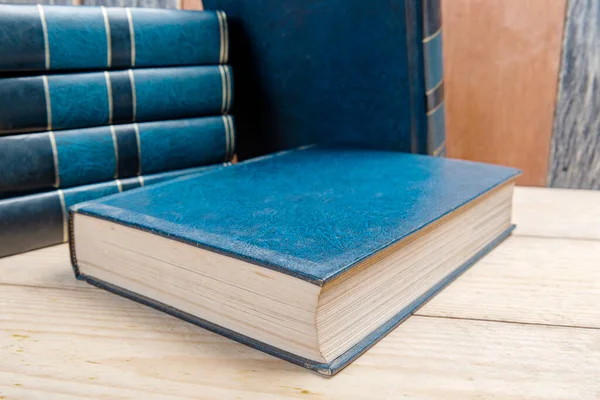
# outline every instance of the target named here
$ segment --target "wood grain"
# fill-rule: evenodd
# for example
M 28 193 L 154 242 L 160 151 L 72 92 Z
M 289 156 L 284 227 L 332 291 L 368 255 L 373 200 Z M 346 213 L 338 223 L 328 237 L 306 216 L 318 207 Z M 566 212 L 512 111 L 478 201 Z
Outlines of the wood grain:
M 510 398 L 563 398 L 592 399 L 600 393 L 600 384 L 596 378 L 600 375 L 600 330 L 532 326 L 480 321 L 455 320 L 442 318 L 412 317 L 335 378 L 327 379 L 153 310 L 99 290 L 87 291 L 13 287 L 4 287 L 0 294 L 0 343 L 4 357 L 0 369 L 0 394 L 10 399 L 31 398 L 34 392 L 45 398 L 106 398 L 298 399 L 397 399 L 403 396 L 442 399 L 495 397 Z
M 552 144 L 551 165 L 549 176 L 549 182 L 551 187 L 588 189 L 600 189 L 600 92 L 599 88 L 600 64 L 600 3 L 596 0 L 570 0 L 566 25 L 558 97 Z
M 510 238 L 418 311 L 418 315 L 440 316 L 528 323 L 600 328 L 600 254 L 600 241 L 527 237 L 514 236 Z
M 202 0 L 180 0 L 181 2 L 181 8 L 187 10 L 204 10 Z
M 558 76 L 565 5 L 565 0 L 509 0 L 499 1 L 477 0 L 443 0 L 442 4 L 444 35 L 444 58 L 446 101 L 447 150 L 450 157 L 510 165 L 525 171 L 518 181 L 520 185 L 546 186 L 549 152 Z
M 527 188 L 519 187 L 515 189 L 513 204 L 513 222 L 517 224 L 516 235 L 526 235 L 548 237 L 556 237 L 590 239 L 600 239 L 600 192 L 579 190 L 564 190 L 556 189 L 550 190 L 539 188 Z

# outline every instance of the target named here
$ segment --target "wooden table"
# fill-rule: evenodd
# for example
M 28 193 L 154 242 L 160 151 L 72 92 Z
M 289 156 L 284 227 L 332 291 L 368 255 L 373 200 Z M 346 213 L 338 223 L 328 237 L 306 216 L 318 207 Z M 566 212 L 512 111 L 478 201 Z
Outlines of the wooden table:
M 515 194 L 514 219 L 519 226 L 515 234 L 339 375 L 327 379 L 141 305 L 94 288 L 73 278 L 65 246 L 57 246 L 0 260 L 0 399 L 77 399 L 81 398 L 198 399 L 312 399 L 487 398 L 600 399 L 600 192 L 519 188 Z

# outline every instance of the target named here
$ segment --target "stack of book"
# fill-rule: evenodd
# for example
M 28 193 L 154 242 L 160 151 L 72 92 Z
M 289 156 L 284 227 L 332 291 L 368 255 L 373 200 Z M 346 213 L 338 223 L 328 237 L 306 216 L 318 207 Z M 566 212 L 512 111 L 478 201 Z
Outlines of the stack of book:
M 2 78 L 0 82 L 0 257 L 67 241 L 67 209 L 76 203 L 190 174 L 199 173 L 228 164 L 235 152 L 234 127 L 232 117 L 228 115 L 232 102 L 232 76 L 228 61 L 228 28 L 224 13 L 120 8 L 5 5 L 0 8 L 0 45 Z

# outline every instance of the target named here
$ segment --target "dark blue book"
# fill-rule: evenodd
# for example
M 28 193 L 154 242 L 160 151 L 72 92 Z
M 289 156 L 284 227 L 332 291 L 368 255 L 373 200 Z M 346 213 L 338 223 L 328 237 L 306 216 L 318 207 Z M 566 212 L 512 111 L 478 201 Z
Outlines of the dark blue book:
M 0 257 L 16 254 L 48 246 L 67 242 L 68 223 L 67 212 L 68 208 L 78 203 L 129 190 L 170 180 L 183 176 L 204 173 L 223 166 L 212 166 L 179 170 L 118 180 L 51 191 L 0 200 Z
M 0 79 L 0 135 L 80 128 L 96 126 L 197 117 L 228 113 L 232 100 L 232 80 L 229 66 L 205 66 L 138 69 L 59 75 L 47 75 Z
M 172 66 L 226 64 L 228 59 L 228 29 L 224 12 L 211 12 L 183 11 L 140 8 L 48 6 L 36 5 L 0 5 L 0 25 L 2 29 L 0 36 L 0 71 L 91 70 L 95 70 Z
M 324 375 L 335 374 L 375 343 L 511 232 L 511 199 L 517 170 L 498 166 L 397 152 L 307 148 L 248 161 L 209 173 L 82 204 L 71 209 L 70 240 L 72 261 L 77 278 L 156 308 Z
M 204 8 L 223 10 L 227 13 L 230 27 L 231 59 L 236 81 L 236 114 L 241 159 L 284 149 L 315 143 L 351 144 L 364 147 L 436 155 L 445 155 L 444 98 L 442 55 L 442 28 L 440 0 L 204 0 Z
M 30 192 L 72 187 L 93 183 L 220 163 L 230 161 L 234 153 L 234 127 L 231 115 L 119 125 L 50 132 L 25 134 L 0 137 L 0 199 Z

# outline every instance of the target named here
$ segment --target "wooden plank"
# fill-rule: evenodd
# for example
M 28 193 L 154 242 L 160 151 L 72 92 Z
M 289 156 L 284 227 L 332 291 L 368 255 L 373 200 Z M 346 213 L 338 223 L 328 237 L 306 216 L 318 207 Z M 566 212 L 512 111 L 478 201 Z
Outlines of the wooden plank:
M 442 4 L 444 37 L 444 58 L 446 106 L 447 152 L 450 157 L 510 165 L 521 169 L 525 172 L 517 182 L 522 185 L 546 186 L 548 158 L 552 129 L 565 6 L 565 0 L 507 0 L 499 1 L 477 0 L 443 0 Z
M 513 222 L 517 224 L 515 234 L 520 235 L 590 239 L 600 239 L 600 192 L 596 191 L 548 189 L 517 187 L 515 191 L 513 207 Z
M 538 324 L 563 325 L 600 328 L 600 241 L 525 237 L 514 236 L 507 240 L 418 311 L 417 315 L 439 316 L 503 321 Z
M 180 0 L 181 4 L 181 8 L 187 10 L 204 10 L 202 0 Z
M 64 288 L 75 288 L 85 290 L 92 288 L 87 283 L 76 280 L 70 263 L 69 254 L 69 248 L 67 244 L 58 245 L 5 258 L 0 258 L 0 284 L 26 285 L 33 286 Z
M 551 163 L 549 182 L 551 187 L 589 189 L 600 189 L 600 92 L 598 88 L 598 77 L 600 73 L 600 3 L 596 0 L 571 0 L 569 3 L 562 57 L 562 67 L 560 77 L 552 146 Z
M 596 398 L 600 393 L 600 330 L 523 325 L 493 322 L 421 317 L 412 317 L 336 377 L 327 379 L 156 311 L 99 290 L 86 291 L 4 286 L 0 292 L 0 347 L 3 357 L 0 367 L 0 395 L 10 398 L 111 398 L 294 399 L 395 399 L 403 397 L 463 399 L 489 397 L 520 398 Z

